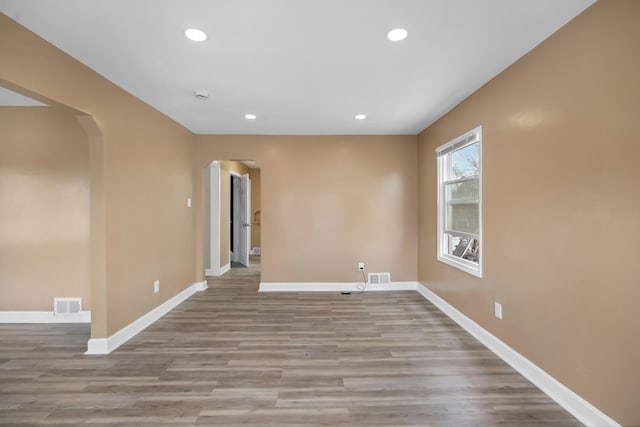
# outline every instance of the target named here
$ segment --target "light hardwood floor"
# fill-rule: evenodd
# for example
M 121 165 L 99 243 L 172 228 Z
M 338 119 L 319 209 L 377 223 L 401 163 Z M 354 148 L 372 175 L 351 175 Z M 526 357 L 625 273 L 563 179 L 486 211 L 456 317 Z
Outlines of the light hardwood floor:
M 371 293 L 344 295 L 336 293 L 258 293 L 259 272 L 255 268 L 231 270 L 226 276 L 209 279 L 210 289 L 195 295 L 109 356 L 83 356 L 90 330 L 87 325 L 0 325 L 0 426 L 31 425 L 188 426 L 192 425 L 249 426 L 577 426 L 581 424 L 415 292 Z

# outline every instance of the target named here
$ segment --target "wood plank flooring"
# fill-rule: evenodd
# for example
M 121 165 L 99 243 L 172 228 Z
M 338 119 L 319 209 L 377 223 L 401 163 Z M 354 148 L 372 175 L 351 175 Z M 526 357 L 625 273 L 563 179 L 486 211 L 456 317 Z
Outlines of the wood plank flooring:
M 0 325 L 0 426 L 48 425 L 53 426 L 93 425 L 114 426 L 477 426 L 577 426 L 581 424 L 415 292 L 373 293 L 342 295 L 335 293 L 257 293 L 259 274 L 256 268 L 232 269 L 226 276 L 209 279 L 210 289 L 197 294 L 109 356 L 83 356 L 90 330 L 87 325 Z

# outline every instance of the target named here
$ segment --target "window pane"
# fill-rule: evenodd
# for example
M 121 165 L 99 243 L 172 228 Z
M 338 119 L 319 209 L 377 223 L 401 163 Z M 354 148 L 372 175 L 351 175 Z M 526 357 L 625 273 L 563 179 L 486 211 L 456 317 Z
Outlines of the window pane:
M 479 180 L 473 178 L 473 180 L 450 184 L 445 185 L 446 190 L 445 199 L 448 204 L 477 204 L 479 200 Z
M 445 252 L 450 255 L 458 257 L 475 263 L 479 263 L 479 242 L 477 239 L 455 236 L 449 234 L 445 234 Z
M 464 205 L 449 205 L 447 208 L 446 225 L 446 229 L 454 231 L 458 231 L 473 234 L 479 234 L 479 225 L 478 204 L 466 204 Z
M 480 144 L 476 142 L 461 149 L 453 152 L 448 155 L 448 162 L 445 180 L 453 180 L 466 177 L 478 176 L 480 171 L 480 159 L 479 150 Z
M 445 229 L 459 231 L 474 234 L 479 234 L 479 180 L 472 180 L 458 183 L 445 185 L 446 220 L 445 225 Z

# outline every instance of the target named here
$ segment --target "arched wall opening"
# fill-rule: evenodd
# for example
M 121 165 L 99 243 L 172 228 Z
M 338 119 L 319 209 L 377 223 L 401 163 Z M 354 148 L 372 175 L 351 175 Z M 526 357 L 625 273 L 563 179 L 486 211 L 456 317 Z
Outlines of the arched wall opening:
M 38 318 L 28 314 L 54 312 L 54 298 L 80 298 L 82 306 L 80 316 L 39 317 L 47 321 L 91 321 L 91 335 L 106 333 L 106 305 L 104 235 L 103 138 L 94 117 L 0 78 L 0 87 L 40 102 L 41 106 L 0 106 L 0 203 L 3 207 L 0 211 L 0 284 L 0 311 L 18 313 L 35 322 Z

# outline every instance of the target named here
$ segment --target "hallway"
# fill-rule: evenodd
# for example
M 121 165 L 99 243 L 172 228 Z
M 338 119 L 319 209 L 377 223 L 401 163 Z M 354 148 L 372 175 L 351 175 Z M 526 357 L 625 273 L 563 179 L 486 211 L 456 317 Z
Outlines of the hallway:
M 0 425 L 74 425 L 87 423 L 129 426 L 187 425 L 310 426 L 483 426 L 506 425 L 531 426 L 577 426 L 581 424 L 415 292 L 377 292 L 347 295 L 323 293 L 258 293 L 260 258 L 254 258 L 252 268 L 232 269 L 227 275 L 208 279 L 210 289 L 198 293 L 107 357 L 82 355 L 89 332 L 88 325 L 0 325 Z

